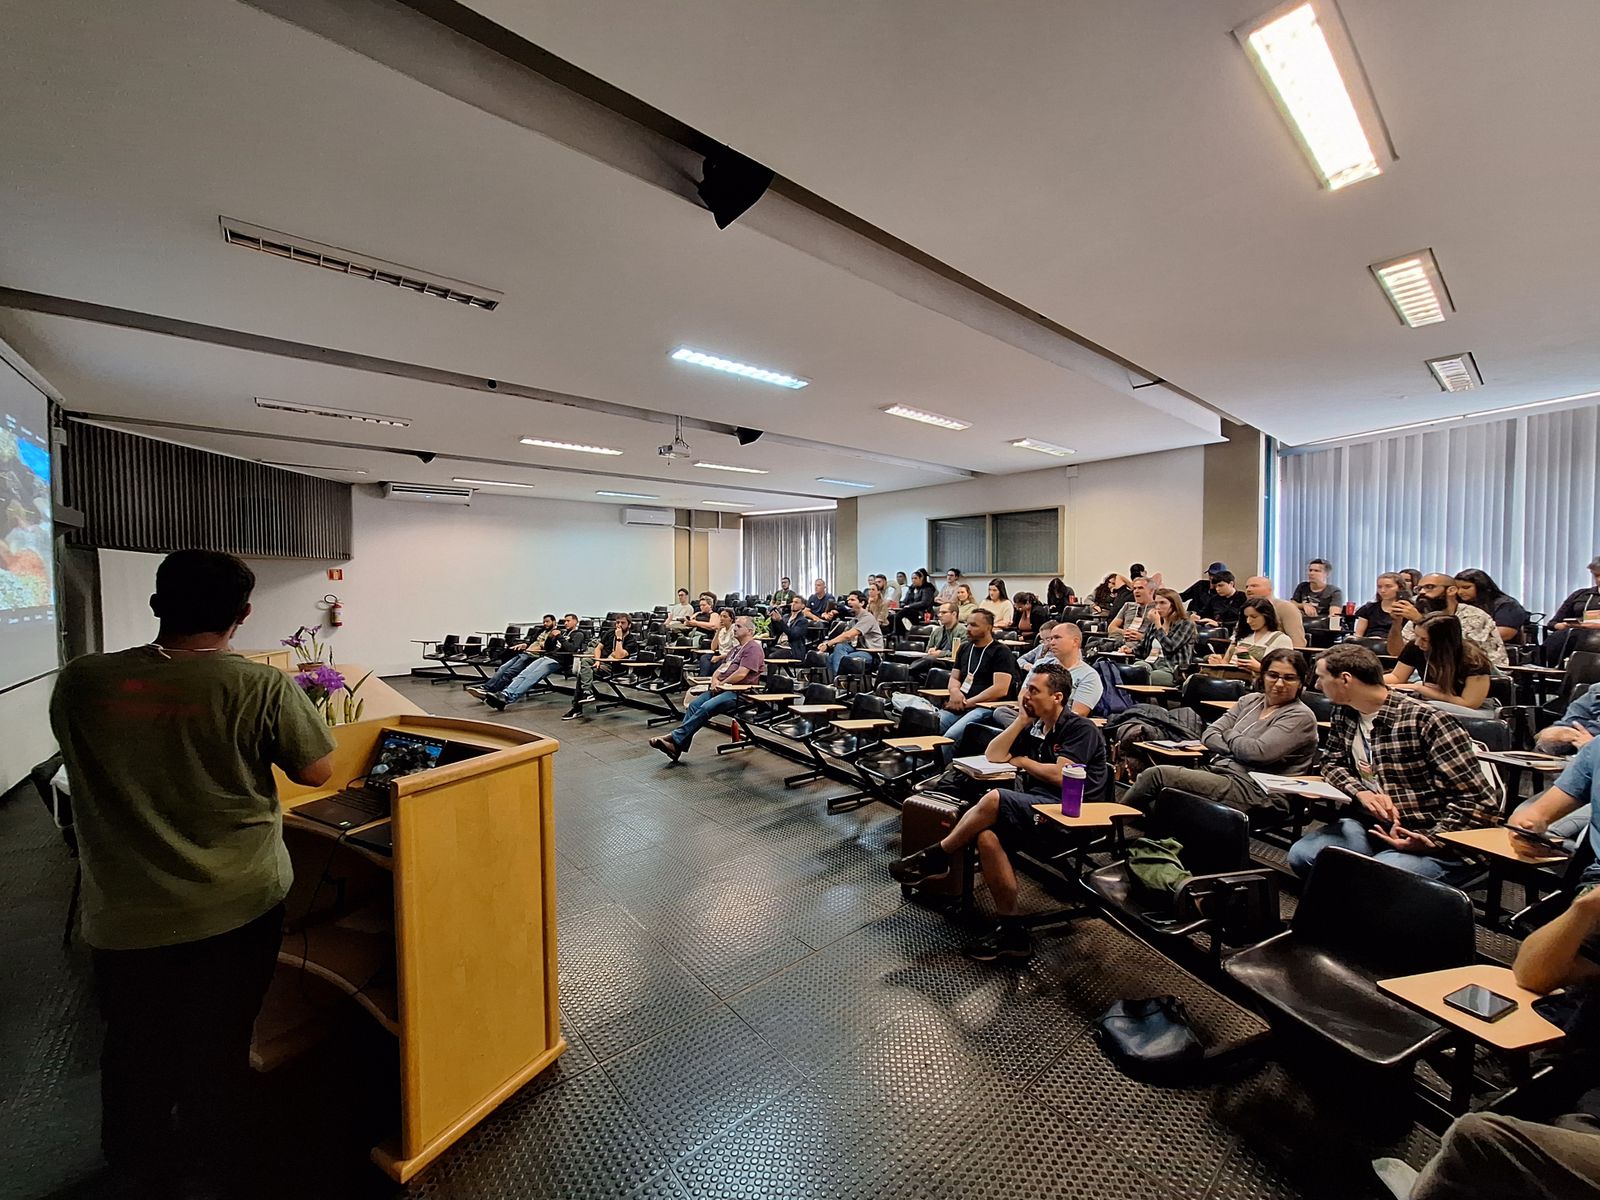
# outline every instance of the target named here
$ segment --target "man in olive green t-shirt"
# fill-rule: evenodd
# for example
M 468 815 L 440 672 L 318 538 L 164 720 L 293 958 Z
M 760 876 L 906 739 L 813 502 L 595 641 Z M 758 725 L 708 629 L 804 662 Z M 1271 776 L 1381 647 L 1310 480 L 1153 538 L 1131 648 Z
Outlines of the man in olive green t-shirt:
M 81 860 L 83 935 L 91 946 L 106 1035 L 102 1061 L 102 1145 L 107 1157 L 157 1194 L 174 1195 L 187 1173 L 228 1170 L 228 1159 L 249 1142 L 240 1113 L 252 1028 L 272 975 L 282 934 L 283 903 L 292 879 L 272 769 L 316 787 L 330 779 L 334 741 L 322 717 L 285 672 L 232 654 L 229 639 L 248 614 L 254 575 L 232 555 L 191 550 L 170 554 L 158 569 L 151 606 L 160 623 L 156 642 L 116 653 L 82 656 L 62 669 L 51 700 L 51 721 L 66 764 Z

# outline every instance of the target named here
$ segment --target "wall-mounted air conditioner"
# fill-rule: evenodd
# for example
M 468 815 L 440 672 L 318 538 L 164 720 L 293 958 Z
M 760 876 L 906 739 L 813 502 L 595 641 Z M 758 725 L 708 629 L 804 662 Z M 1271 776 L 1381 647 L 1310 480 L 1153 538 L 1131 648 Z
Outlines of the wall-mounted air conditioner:
M 384 499 L 418 502 L 463 505 L 470 505 L 473 493 L 472 488 L 447 485 L 423 485 L 406 483 L 386 482 L 384 486 Z
M 670 509 L 662 508 L 625 506 L 620 511 L 621 523 L 625 525 L 642 526 L 672 527 L 674 523 L 674 512 Z

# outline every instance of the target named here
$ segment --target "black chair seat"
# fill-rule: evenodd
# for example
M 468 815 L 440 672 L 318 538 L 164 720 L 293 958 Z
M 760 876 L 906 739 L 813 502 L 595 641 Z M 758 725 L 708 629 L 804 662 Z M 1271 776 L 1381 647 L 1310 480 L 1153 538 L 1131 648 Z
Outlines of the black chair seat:
M 1225 971 L 1280 1014 L 1363 1061 L 1385 1068 L 1401 1066 L 1449 1035 L 1444 1027 L 1379 991 L 1373 978 L 1346 960 L 1286 933 L 1234 955 L 1225 961 Z
M 1140 937 L 1161 936 L 1181 937 L 1208 928 L 1208 922 L 1202 919 L 1182 923 L 1159 919 L 1159 914 L 1153 914 L 1135 890 L 1125 863 L 1117 862 L 1096 870 L 1083 878 L 1083 884 L 1118 923 L 1127 926 Z

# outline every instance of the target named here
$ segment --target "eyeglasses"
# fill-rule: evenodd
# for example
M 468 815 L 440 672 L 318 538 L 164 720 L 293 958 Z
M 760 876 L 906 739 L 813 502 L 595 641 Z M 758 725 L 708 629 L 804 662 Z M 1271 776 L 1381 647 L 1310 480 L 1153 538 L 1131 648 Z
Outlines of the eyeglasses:
M 1297 675 L 1293 675 L 1273 673 L 1268 672 L 1264 677 L 1266 680 L 1279 683 L 1299 683 L 1300 679 Z

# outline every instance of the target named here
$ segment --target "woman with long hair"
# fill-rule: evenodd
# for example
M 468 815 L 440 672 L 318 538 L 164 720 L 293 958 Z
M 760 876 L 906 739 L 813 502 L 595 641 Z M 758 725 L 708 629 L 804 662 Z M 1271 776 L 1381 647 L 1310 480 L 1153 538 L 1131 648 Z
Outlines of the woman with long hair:
M 1398 601 L 1410 599 L 1411 593 L 1401 576 L 1394 572 L 1384 572 L 1377 576 L 1375 598 L 1356 610 L 1353 637 L 1387 638 L 1392 626 L 1392 607 Z
M 1223 654 L 1211 654 L 1207 660 L 1208 664 L 1233 666 L 1245 669 L 1252 675 L 1259 675 L 1264 658 L 1273 651 L 1281 649 L 1294 649 L 1289 637 L 1279 629 L 1276 611 L 1268 598 L 1257 597 L 1247 600 L 1243 608 L 1244 620 L 1249 630 L 1248 634 L 1235 640 Z
M 1150 612 L 1143 627 L 1142 636 L 1132 653 L 1133 659 L 1142 659 L 1150 663 L 1150 682 L 1157 686 L 1173 686 L 1179 674 L 1187 671 L 1193 662 L 1198 631 L 1177 592 L 1168 588 L 1156 589 Z
M 1489 613 L 1495 624 L 1497 633 L 1504 643 L 1520 643 L 1523 639 L 1524 628 L 1529 622 L 1529 613 L 1517 600 L 1503 591 L 1487 573 L 1479 569 L 1465 569 L 1455 574 L 1459 602 L 1471 604 Z
M 1017 592 L 1012 598 L 1013 612 L 1013 632 L 1016 637 L 1026 640 L 1031 640 L 1037 637 L 1040 626 L 1046 618 L 1045 610 L 1034 593 L 1027 591 Z
M 1058 615 L 1064 607 L 1075 602 L 1075 596 L 1071 588 L 1059 576 L 1051 579 L 1047 587 L 1046 604 L 1051 611 Z
M 868 588 L 866 592 L 866 610 L 872 614 L 879 623 L 880 629 L 887 629 L 889 625 L 891 612 L 888 600 L 882 588 L 878 583 L 874 582 Z
M 1092 593 L 1092 603 L 1098 614 L 1108 614 L 1119 610 L 1131 595 L 1131 587 L 1128 580 L 1118 572 L 1112 572 L 1105 577 Z
M 994 627 L 997 631 L 1010 630 L 1014 621 L 1014 607 L 1012 601 L 1008 599 L 1006 585 L 1003 579 L 995 578 L 990 581 L 987 592 L 987 597 L 982 606 L 990 611 L 994 618 Z
M 1432 612 L 1415 624 L 1415 638 L 1401 652 L 1384 681 L 1392 687 L 1407 690 L 1447 712 L 1457 715 L 1478 715 L 1488 700 L 1490 665 L 1482 650 L 1464 638 L 1459 618 L 1450 613 Z
M 935 604 L 936 591 L 929 579 L 927 568 L 920 568 L 913 571 L 910 585 L 906 589 L 894 616 L 901 630 L 909 634 L 915 625 L 931 620 Z
M 956 585 L 955 598 L 959 620 L 963 625 L 974 609 L 978 607 L 969 585 L 964 582 Z

